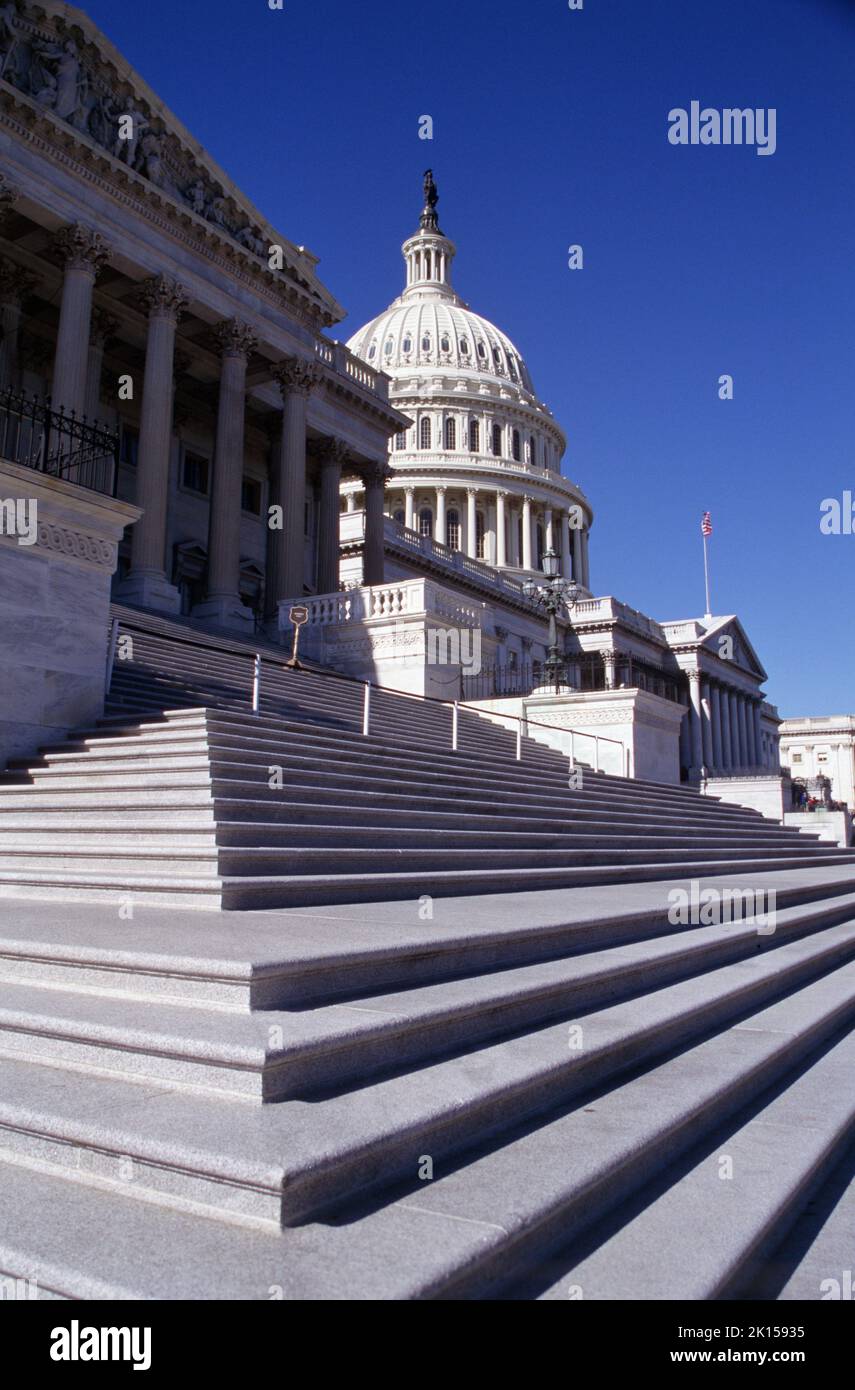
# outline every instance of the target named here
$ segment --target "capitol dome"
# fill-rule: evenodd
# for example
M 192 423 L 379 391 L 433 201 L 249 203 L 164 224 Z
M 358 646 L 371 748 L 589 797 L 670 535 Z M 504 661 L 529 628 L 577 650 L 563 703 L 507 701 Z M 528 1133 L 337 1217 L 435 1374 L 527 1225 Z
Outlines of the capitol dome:
M 501 570 L 537 571 L 545 549 L 553 548 L 562 558 L 562 572 L 588 587 L 587 535 L 593 513 L 583 492 L 560 473 L 567 439 L 546 405 L 537 396 L 525 358 L 507 335 L 465 303 L 451 285 L 451 269 L 457 247 L 439 228 L 436 188 L 430 170 L 425 177 L 425 202 L 418 231 L 401 246 L 406 268 L 405 288 L 389 307 L 356 332 L 346 344 L 351 352 L 390 377 L 390 398 L 395 407 L 411 418 L 412 425 L 393 439 L 388 460 L 395 473 L 386 487 L 387 511 L 401 526 Z

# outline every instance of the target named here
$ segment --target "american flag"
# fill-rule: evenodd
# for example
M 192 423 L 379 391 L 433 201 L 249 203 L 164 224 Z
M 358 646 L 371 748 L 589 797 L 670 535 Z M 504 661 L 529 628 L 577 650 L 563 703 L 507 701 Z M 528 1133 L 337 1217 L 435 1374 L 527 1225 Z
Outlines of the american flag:
M 705 511 L 702 517 L 701 529 L 703 537 L 708 537 L 713 533 L 713 529 L 710 511 Z

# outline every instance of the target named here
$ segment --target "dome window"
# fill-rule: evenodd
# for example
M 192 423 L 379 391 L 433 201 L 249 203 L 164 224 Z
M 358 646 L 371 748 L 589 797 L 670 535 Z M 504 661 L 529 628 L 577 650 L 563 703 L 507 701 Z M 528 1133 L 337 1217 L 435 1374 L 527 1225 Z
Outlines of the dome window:
M 483 560 L 486 558 L 485 551 L 485 536 L 486 532 L 484 512 L 478 511 L 476 514 L 476 558 Z
M 519 429 L 514 429 L 512 433 L 512 456 L 515 461 L 521 461 L 521 439 Z
M 476 454 L 480 452 L 480 422 L 477 420 L 471 420 L 469 426 L 469 451 Z
M 372 361 L 376 354 L 376 343 L 372 342 L 368 350 L 367 357 L 367 361 Z
M 441 340 L 440 345 L 441 351 L 444 353 L 450 353 L 450 341 L 448 336 L 444 335 Z
M 493 356 L 494 362 L 500 369 L 502 366 L 502 357 L 501 352 L 499 348 L 493 348 Z
M 404 338 L 402 344 L 402 351 L 408 355 L 412 350 L 412 338 L 408 333 Z
M 537 467 L 537 450 L 536 439 L 534 435 L 532 435 L 529 440 L 528 453 L 528 462 L 533 467 Z
M 384 347 L 384 355 L 388 358 L 392 353 L 394 345 L 394 340 L 390 335 L 386 340 Z
M 495 457 L 500 457 L 502 450 L 502 430 L 500 425 L 494 424 L 492 430 L 492 452 Z
M 468 339 L 464 337 L 460 339 L 459 349 L 462 356 L 468 356 L 470 351 Z
M 518 375 L 515 361 L 512 357 L 508 357 L 508 368 L 511 376 L 514 381 L 518 381 Z
M 433 531 L 433 516 L 430 508 L 425 507 L 419 511 L 418 522 L 419 535 L 426 537 L 432 537 Z
M 477 344 L 477 349 L 478 357 L 483 360 L 486 360 L 487 354 L 485 344 L 480 339 Z
M 460 518 L 457 510 L 453 509 L 447 513 L 447 547 L 453 551 L 460 551 Z
M 445 423 L 445 446 L 446 450 L 451 451 L 456 449 L 456 421 L 452 418 L 448 418 Z
M 422 352 L 429 353 L 431 349 L 431 339 L 429 334 L 424 334 L 421 341 Z
M 429 417 L 426 416 L 421 419 L 419 439 L 421 449 L 430 449 L 431 445 L 431 422 Z
M 394 521 L 399 525 L 403 526 L 405 523 L 405 512 L 401 509 L 396 509 L 393 514 Z

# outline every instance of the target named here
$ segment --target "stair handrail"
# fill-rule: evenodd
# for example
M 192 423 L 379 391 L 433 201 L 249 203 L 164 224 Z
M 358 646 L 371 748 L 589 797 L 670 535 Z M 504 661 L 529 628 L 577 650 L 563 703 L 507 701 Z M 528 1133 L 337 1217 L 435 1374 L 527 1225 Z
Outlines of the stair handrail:
M 252 662 L 253 689 L 251 699 L 253 712 L 259 712 L 254 704 L 256 675 L 260 702 L 261 666 L 265 662 L 282 670 L 291 670 L 296 673 L 305 672 L 394 695 L 449 708 L 452 722 L 452 740 L 455 752 L 459 700 L 449 701 L 439 697 L 390 687 L 365 678 L 303 663 L 290 667 L 285 660 L 252 649 L 245 654 Z M 600 734 L 592 734 L 585 730 L 568 729 L 504 711 L 491 711 L 490 719 L 506 719 L 516 726 L 517 744 L 516 760 L 521 760 L 521 741 L 528 727 L 542 728 L 552 733 L 570 734 L 571 740 L 570 769 L 575 767 L 575 736 L 592 739 L 595 746 L 595 771 L 600 772 L 599 744 L 604 743 L 612 744 L 621 750 L 621 767 L 631 766 L 631 748 L 621 740 Z M 143 624 L 118 618 L 113 621 L 121 627 L 169 642 L 177 642 L 223 654 L 222 645 L 196 638 L 160 634 Z M 370 692 L 363 695 L 363 735 L 367 736 L 370 729 Z M 232 649 L 234 656 L 244 655 L 240 650 Z M 620 776 L 631 777 L 630 771 L 622 771 Z M 477 709 L 469 711 L 481 717 Z

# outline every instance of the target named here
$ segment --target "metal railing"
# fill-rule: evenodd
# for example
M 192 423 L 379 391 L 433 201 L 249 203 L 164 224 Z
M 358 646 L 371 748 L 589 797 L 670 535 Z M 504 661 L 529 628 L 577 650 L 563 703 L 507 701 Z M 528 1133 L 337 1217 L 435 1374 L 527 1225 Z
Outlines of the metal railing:
M 363 737 L 371 737 L 373 716 L 373 693 L 407 698 L 423 704 L 447 708 L 450 713 L 450 747 L 455 752 L 459 750 L 460 716 L 460 700 L 447 701 L 440 698 L 378 685 L 372 681 L 323 668 L 302 665 L 288 666 L 281 658 L 268 656 L 259 651 L 244 653 L 237 646 L 228 648 L 203 640 L 160 634 L 145 626 L 121 619 L 114 619 L 111 623 L 106 693 L 109 694 L 119 630 L 136 631 L 160 641 L 185 645 L 234 656 L 245 656 L 250 665 L 247 684 L 250 708 L 254 714 L 259 714 L 264 664 L 298 673 L 302 671 L 362 688 L 361 733 Z M 530 728 L 549 732 L 550 736 L 559 735 L 568 746 L 567 753 L 571 770 L 581 763 L 597 772 L 603 771 L 601 745 L 612 745 L 619 750 L 620 777 L 632 777 L 632 750 L 620 740 L 562 727 L 503 712 L 491 711 L 488 717 L 475 709 L 467 710 L 475 718 L 490 723 L 507 722 L 515 736 L 515 761 L 522 761 L 523 741 Z M 577 741 L 588 739 L 593 745 L 593 759 L 590 763 L 577 756 Z
M 49 398 L 45 401 L 5 388 L 0 390 L 0 458 L 105 495 L 116 496 L 119 442 L 118 434 L 75 414 L 52 409 Z

